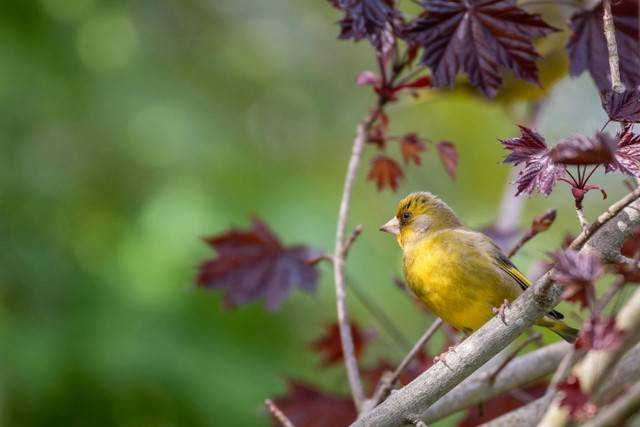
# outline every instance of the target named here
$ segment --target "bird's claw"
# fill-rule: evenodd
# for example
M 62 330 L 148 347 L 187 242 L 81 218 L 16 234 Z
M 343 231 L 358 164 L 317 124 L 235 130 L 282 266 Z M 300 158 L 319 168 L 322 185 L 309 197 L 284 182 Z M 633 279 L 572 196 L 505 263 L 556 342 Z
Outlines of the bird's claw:
M 504 299 L 503 303 L 497 308 L 493 307 L 492 311 L 494 315 L 499 315 L 506 326 L 506 321 L 505 312 L 507 308 L 510 308 L 510 304 L 509 300 L 505 299 Z

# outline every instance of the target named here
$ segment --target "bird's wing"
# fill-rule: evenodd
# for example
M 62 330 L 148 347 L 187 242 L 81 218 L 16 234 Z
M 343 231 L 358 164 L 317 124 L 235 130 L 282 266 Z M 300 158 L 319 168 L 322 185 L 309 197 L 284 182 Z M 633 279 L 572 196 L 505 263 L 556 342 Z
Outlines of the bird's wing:
M 495 263 L 499 268 L 510 276 L 525 291 L 531 284 L 527 277 L 517 269 L 517 268 L 495 243 L 491 242 L 493 249 L 491 254 Z M 552 317 L 556 319 L 563 319 L 564 317 L 562 314 L 554 310 L 548 313 Z

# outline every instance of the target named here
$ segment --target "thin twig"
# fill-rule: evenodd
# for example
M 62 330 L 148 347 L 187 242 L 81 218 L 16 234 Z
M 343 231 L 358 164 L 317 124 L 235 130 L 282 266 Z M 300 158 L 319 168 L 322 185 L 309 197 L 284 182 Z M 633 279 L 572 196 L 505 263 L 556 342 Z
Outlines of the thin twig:
M 345 233 L 353 188 L 367 135 L 368 129 L 378 116 L 382 107 L 378 105 L 357 127 L 356 136 L 353 144 L 351 156 L 348 164 L 339 211 L 333 260 L 338 322 L 346 370 L 355 407 L 359 410 L 364 400 L 364 392 L 357 364 L 346 302 L 345 277 L 344 273 L 345 255 Z
M 382 378 L 376 389 L 372 398 L 367 401 L 366 409 L 371 410 L 383 400 L 388 394 L 398 379 L 420 351 L 443 323 L 442 319 L 437 318 L 418 340 L 399 364 L 393 373 L 389 376 Z
M 610 0 L 603 0 L 603 6 L 604 10 L 603 19 L 604 32 L 607 42 L 612 89 L 616 92 L 621 93 L 625 91 L 625 87 L 621 80 L 619 65 L 619 58 L 615 32 L 615 27 L 612 14 Z
M 296 427 L 289 419 L 277 406 L 271 399 L 266 399 L 265 404 L 270 413 L 276 418 L 283 427 Z
M 583 231 L 587 229 L 589 225 L 588 220 L 587 220 L 582 207 L 580 204 L 580 206 L 576 205 L 576 212 L 580 225 L 580 226 Z
M 585 230 L 571 243 L 570 248 L 576 250 L 581 249 L 588 239 L 606 223 L 621 211 L 628 205 L 640 197 L 640 187 L 638 187 L 612 205 L 603 213 Z
M 400 351 L 407 351 L 407 349 L 411 348 L 411 344 L 404 334 L 398 329 L 392 321 L 377 303 L 372 299 L 367 296 L 355 282 L 351 277 L 347 281 L 347 286 L 353 293 L 360 302 L 389 335 L 391 336 L 398 346 L 402 348 Z
M 492 373 L 487 376 L 487 380 L 492 383 L 494 382 L 498 374 L 516 357 L 519 352 L 523 350 L 526 346 L 535 341 L 540 342 L 542 336 L 540 333 L 536 332 L 523 341 L 520 345 L 513 350 Z
M 509 252 L 508 255 L 509 258 L 513 257 L 523 246 L 525 244 L 540 233 L 545 231 L 552 225 L 555 220 L 556 216 L 556 209 L 550 209 L 544 214 L 540 216 L 535 218 L 532 222 L 529 229 L 520 239 Z
M 343 252 L 343 256 L 346 260 L 346 258 L 351 247 L 357 238 L 361 235 L 363 230 L 363 226 L 360 224 L 356 226 L 356 227 L 345 243 L 344 245 Z

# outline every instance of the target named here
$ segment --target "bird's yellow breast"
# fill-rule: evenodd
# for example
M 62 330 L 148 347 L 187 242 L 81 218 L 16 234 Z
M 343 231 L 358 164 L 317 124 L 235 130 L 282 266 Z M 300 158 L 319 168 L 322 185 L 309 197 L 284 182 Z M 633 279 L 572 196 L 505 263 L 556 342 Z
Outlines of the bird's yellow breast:
M 403 261 L 406 279 L 410 288 L 425 304 L 432 312 L 457 329 L 463 331 L 472 331 L 477 329 L 493 316 L 492 308 L 500 306 L 505 299 L 512 300 L 518 296 L 520 291 L 513 281 L 507 279 L 495 267 L 492 260 L 473 239 L 473 236 L 457 230 L 444 230 L 423 239 L 409 248 L 405 248 Z

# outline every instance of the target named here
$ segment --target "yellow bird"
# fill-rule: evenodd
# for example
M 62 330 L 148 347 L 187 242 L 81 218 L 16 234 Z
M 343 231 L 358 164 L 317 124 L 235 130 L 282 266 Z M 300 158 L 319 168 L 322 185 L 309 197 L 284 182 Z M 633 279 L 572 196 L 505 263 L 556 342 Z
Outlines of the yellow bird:
M 530 285 L 529 281 L 490 238 L 483 234 L 464 227 L 452 209 L 435 195 L 427 192 L 411 193 L 399 203 L 396 215 L 383 226 L 380 230 L 394 234 L 403 252 L 403 265 L 406 282 L 415 295 L 436 315 L 455 328 L 468 334 L 479 328 L 495 314 L 495 310 L 514 300 Z M 550 329 L 571 343 L 575 340 L 578 331 L 562 322 L 563 315 L 556 311 L 552 311 L 537 323 Z

